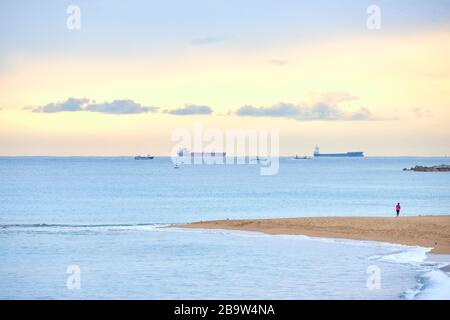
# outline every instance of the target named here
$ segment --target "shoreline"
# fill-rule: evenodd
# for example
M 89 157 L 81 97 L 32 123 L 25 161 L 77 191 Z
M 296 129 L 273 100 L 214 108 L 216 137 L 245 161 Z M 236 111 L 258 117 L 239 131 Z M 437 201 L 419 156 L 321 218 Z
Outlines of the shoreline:
M 312 237 L 347 239 L 351 240 L 374 241 L 430 248 L 432 254 L 450 254 L 450 215 L 440 216 L 388 217 L 314 217 L 292 218 L 252 219 L 201 221 L 187 224 L 171 225 L 174 227 L 208 229 L 217 229 L 260 232 L 268 234 L 302 235 Z

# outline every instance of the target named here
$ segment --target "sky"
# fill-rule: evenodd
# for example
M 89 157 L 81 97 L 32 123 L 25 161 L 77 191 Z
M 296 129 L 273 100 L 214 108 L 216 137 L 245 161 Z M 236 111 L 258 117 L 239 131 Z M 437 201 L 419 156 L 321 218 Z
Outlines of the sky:
M 62 156 L 95 155 L 105 156 L 142 154 L 169 155 L 173 145 L 171 134 L 182 127 L 191 130 L 196 122 L 204 127 L 222 130 L 233 129 L 279 130 L 281 155 L 311 154 L 317 143 L 323 152 L 362 150 L 373 156 L 445 156 L 450 155 L 450 0 L 335 1 L 267 0 L 207 0 L 129 1 L 103 0 L 43 1 L 3 0 L 0 4 L 0 155 L 58 155 Z M 73 17 L 72 4 L 80 10 L 79 29 L 69 29 L 67 23 Z M 374 5 L 379 9 L 379 28 L 368 28 L 374 12 L 367 9 Z

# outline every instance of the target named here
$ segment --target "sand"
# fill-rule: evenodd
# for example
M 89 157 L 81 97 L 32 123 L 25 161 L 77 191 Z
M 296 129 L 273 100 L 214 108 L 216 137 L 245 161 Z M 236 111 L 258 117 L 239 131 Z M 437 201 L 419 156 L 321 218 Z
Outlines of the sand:
M 270 219 L 231 220 L 210 221 L 179 225 L 175 227 L 213 229 L 220 229 L 252 231 L 275 234 L 304 235 L 314 237 L 342 238 L 346 239 L 378 241 L 433 248 L 432 253 L 450 254 L 450 216 L 390 217 L 325 217 Z

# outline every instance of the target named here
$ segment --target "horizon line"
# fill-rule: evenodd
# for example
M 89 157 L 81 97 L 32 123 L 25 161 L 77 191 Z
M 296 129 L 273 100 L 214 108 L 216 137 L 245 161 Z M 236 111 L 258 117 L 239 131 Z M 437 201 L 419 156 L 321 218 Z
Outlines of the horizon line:
M 55 155 L 51 154 L 45 155 L 19 155 L 0 155 L 0 158 L 15 158 L 19 157 L 23 158 L 28 157 L 28 158 L 35 157 L 41 157 L 70 158 L 95 158 L 93 157 L 102 158 L 119 158 L 134 157 L 139 154 L 114 155 Z M 448 155 L 414 155 L 408 154 L 410 155 L 365 155 L 357 158 L 376 158 L 389 157 L 393 158 L 416 157 L 439 158 L 450 158 L 450 154 Z M 296 154 L 292 154 L 286 155 L 284 154 L 277 157 L 282 158 L 287 158 L 294 157 L 297 155 L 305 156 L 309 156 L 312 158 L 322 158 L 320 157 L 315 157 L 312 155 Z M 235 157 L 256 157 L 259 155 L 233 155 L 229 156 L 226 156 L 226 158 Z M 169 158 L 173 156 L 169 155 L 158 155 L 154 154 L 150 156 L 157 158 Z M 264 157 L 270 157 L 267 155 L 261 155 Z M 335 158 L 333 157 L 326 157 L 329 158 Z

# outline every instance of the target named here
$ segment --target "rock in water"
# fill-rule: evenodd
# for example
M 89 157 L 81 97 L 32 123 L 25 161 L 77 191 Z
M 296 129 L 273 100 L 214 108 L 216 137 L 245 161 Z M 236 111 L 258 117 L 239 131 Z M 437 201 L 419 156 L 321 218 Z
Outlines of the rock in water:
M 450 165 L 443 164 L 441 165 L 437 165 L 429 167 L 425 166 L 421 166 L 417 165 L 408 169 L 409 168 L 405 168 L 402 170 L 407 171 L 426 172 L 450 172 Z

